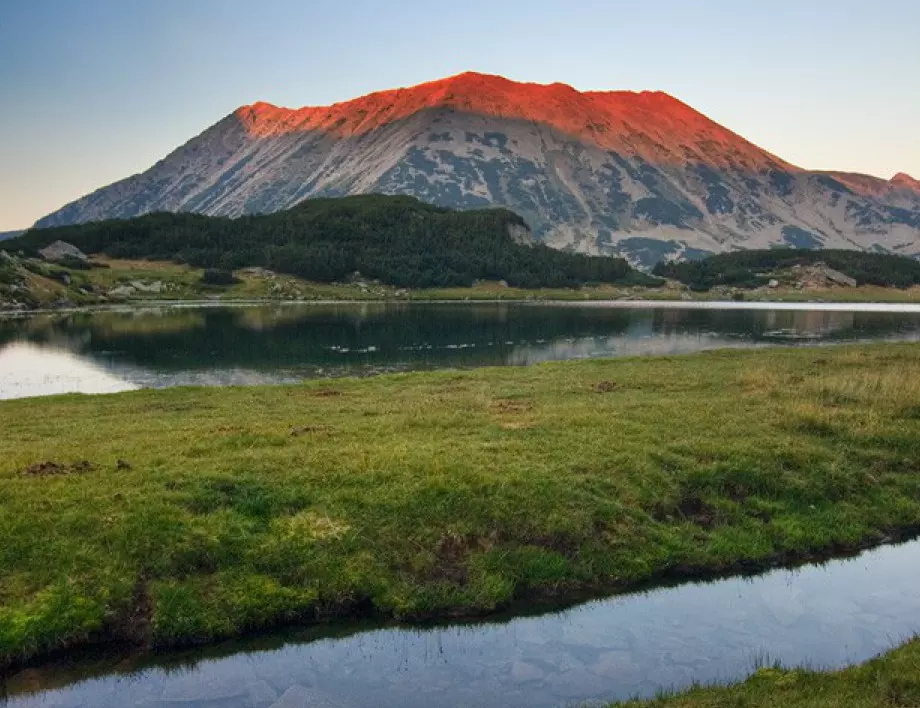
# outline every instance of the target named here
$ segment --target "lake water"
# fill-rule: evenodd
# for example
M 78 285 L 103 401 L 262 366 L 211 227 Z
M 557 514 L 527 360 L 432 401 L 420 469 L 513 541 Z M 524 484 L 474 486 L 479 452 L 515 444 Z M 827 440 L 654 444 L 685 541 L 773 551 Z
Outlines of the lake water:
M 660 690 L 685 688 L 695 681 L 706 683 L 740 680 L 765 663 L 830 669 L 864 661 L 920 633 L 920 542 L 877 549 L 859 557 L 791 571 L 780 570 L 758 577 L 685 585 L 585 604 L 562 612 L 476 625 L 418 628 L 339 627 L 338 636 L 280 635 L 143 661 L 105 660 L 60 662 L 20 672 L 0 682 L 0 704 L 10 708 L 120 708 L 127 705 L 149 708 L 314 708 L 459 708 L 558 707 L 652 695 Z
M 641 305 L 626 303 L 529 304 L 523 303 L 378 304 L 314 304 L 240 307 L 160 307 L 120 311 L 58 313 L 0 319 L 0 399 L 76 391 L 98 393 L 144 387 L 278 383 L 312 378 L 437 368 L 532 364 L 539 361 L 648 354 L 677 354 L 715 348 L 826 344 L 859 341 L 920 339 L 920 307 L 900 305 L 756 305 L 737 303 L 668 303 Z

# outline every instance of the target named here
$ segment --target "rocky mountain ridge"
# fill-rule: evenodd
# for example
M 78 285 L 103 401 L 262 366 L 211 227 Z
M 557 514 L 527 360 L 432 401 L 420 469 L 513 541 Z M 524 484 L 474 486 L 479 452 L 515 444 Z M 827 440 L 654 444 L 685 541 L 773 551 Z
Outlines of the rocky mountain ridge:
M 40 220 L 36 226 L 53 226 L 160 211 L 187 211 L 230 216 L 278 211 L 313 196 L 340 196 L 365 193 L 408 194 L 438 205 L 464 209 L 495 205 L 505 206 L 524 216 L 538 238 L 557 248 L 595 254 L 621 254 L 646 265 L 662 258 L 783 245 L 814 248 L 848 248 L 920 256 L 920 182 L 902 173 L 889 181 L 852 173 L 806 171 L 774 156 L 664 92 L 580 92 L 563 84 L 520 84 L 500 77 L 469 73 L 410 88 L 386 91 L 324 108 L 285 109 L 261 102 L 240 108 L 144 172 L 101 189 Z

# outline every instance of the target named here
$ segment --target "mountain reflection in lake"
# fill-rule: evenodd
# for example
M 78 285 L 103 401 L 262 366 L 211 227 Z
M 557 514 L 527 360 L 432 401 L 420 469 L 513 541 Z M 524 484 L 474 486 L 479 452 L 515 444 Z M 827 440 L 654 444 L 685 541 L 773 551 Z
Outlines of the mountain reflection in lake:
M 856 306 L 849 310 L 769 309 L 645 307 L 478 303 L 426 304 L 366 303 L 358 304 L 227 307 L 163 307 L 138 310 L 45 314 L 0 320 L 0 378 L 6 398 L 71 391 L 104 392 L 140 386 L 161 387 L 180 385 L 238 385 L 290 382 L 310 378 L 454 367 L 465 368 L 492 365 L 525 365 L 542 361 L 647 354 L 677 354 L 716 348 L 919 338 L 920 313 L 913 311 L 865 311 Z M 23 343 L 41 348 L 47 355 L 26 354 Z M 26 372 L 21 365 L 23 357 L 30 359 Z

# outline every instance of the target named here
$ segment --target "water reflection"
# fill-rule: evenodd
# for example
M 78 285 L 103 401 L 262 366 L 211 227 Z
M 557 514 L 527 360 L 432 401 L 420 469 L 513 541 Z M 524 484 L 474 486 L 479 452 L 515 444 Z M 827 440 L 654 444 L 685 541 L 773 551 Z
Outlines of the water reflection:
M 854 309 L 768 309 L 648 307 L 474 303 L 436 304 L 361 304 L 221 308 L 155 308 L 134 311 L 52 314 L 0 320 L 0 350 L 20 342 L 73 354 L 69 366 L 87 366 L 138 386 L 219 385 L 288 382 L 314 377 L 373 374 L 388 371 L 533 363 L 546 360 L 628 355 L 685 353 L 713 348 L 825 343 L 880 339 L 916 339 L 920 333 L 920 312 L 895 307 L 889 312 Z M 109 390 L 106 386 L 94 389 L 89 375 L 76 389 L 72 377 L 61 375 L 57 389 L 49 384 L 64 366 L 49 360 L 42 373 L 44 385 L 35 387 L 11 370 L 4 375 L 8 390 L 35 396 L 56 390 Z M 36 356 L 30 366 L 37 372 L 44 361 Z
M 304 643 L 290 636 L 233 644 L 166 660 L 166 665 L 129 668 L 100 664 L 52 665 L 20 673 L 7 681 L 8 707 L 222 706 L 263 708 L 292 705 L 413 707 L 506 706 L 554 707 L 653 695 L 660 690 L 742 679 L 765 661 L 830 669 L 865 660 L 920 632 L 920 542 L 875 550 L 858 558 L 794 571 L 778 571 L 753 579 L 731 579 L 708 584 L 694 584 L 591 603 L 564 612 L 491 624 L 423 629 L 381 629 Z M 28 695 L 31 691 L 83 678 L 69 688 Z M 278 702 L 287 693 L 290 702 Z
M 108 372 L 101 366 L 62 350 L 47 346 L 41 347 L 27 343 L 17 342 L 0 347 L 0 400 L 74 392 L 83 393 L 111 393 L 134 389 L 136 385 Z

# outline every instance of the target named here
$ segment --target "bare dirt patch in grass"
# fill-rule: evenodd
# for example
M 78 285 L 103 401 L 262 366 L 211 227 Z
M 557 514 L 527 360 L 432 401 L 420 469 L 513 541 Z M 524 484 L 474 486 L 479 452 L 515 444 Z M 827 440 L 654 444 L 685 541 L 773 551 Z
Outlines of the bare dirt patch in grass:
M 40 477 L 59 476 L 88 473 L 94 470 L 95 466 L 90 462 L 86 460 L 82 460 L 71 464 L 64 464 L 53 461 L 47 460 L 33 464 L 21 471 L 23 475 L 29 477 Z

